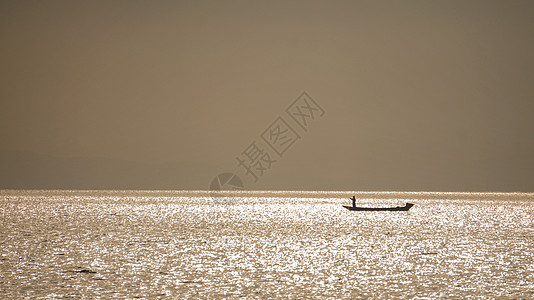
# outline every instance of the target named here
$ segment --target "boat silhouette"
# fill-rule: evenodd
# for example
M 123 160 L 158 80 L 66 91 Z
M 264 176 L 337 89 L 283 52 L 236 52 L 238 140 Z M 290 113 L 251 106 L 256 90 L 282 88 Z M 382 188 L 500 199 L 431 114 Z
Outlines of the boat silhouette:
M 356 207 L 355 202 L 355 196 L 351 197 L 353 198 L 349 198 L 352 200 L 352 206 L 349 206 L 343 205 L 343 207 L 349 210 L 354 211 L 408 211 L 414 204 L 410 203 L 406 203 L 405 206 L 389 207 Z

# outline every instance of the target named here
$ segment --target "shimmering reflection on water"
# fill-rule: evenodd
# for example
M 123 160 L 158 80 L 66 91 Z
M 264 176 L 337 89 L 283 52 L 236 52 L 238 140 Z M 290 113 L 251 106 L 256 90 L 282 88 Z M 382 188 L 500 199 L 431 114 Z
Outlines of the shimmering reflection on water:
M 417 297 L 465 297 L 471 295 L 512 298 L 534 298 L 534 203 L 531 195 L 522 199 L 480 200 L 454 200 L 412 199 L 416 205 L 408 212 L 349 212 L 340 206 L 350 202 L 339 199 L 267 198 L 236 198 L 231 201 L 213 202 L 210 198 L 170 196 L 131 195 L 95 192 L 81 195 L 74 193 L 5 193 L 0 193 L 0 213 L 2 217 L 0 231 L 0 298 L 72 298 L 86 297 L 195 298 L 282 297 L 286 298 Z M 384 199 L 363 199 L 369 205 L 401 205 L 406 200 Z

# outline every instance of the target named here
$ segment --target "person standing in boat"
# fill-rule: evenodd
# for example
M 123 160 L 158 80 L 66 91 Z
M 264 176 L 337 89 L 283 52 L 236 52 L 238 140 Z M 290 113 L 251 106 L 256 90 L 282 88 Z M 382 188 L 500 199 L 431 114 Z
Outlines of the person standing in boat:
M 355 202 L 356 200 L 354 195 L 352 198 L 350 198 L 352 201 L 352 207 L 356 207 Z

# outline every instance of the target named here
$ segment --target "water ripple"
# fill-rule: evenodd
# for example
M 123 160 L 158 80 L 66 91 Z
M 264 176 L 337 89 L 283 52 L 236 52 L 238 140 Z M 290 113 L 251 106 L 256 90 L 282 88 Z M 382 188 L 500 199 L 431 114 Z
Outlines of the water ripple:
M 532 298 L 534 289 L 534 204 L 530 196 L 508 201 L 505 196 L 470 195 L 457 199 L 449 199 L 451 194 L 421 197 L 409 201 L 417 204 L 408 212 L 350 212 L 341 207 L 346 201 L 334 198 L 307 198 L 237 197 L 230 202 L 213 202 L 210 198 L 167 193 L 155 197 L 140 193 L 82 192 L 49 193 L 12 192 L 0 194 L 0 209 L 3 215 L 0 232 L 0 298 L 134 298 L 240 298 L 332 298 L 393 297 L 420 298 L 481 296 L 486 297 Z M 406 199 L 375 197 L 361 200 L 370 205 L 390 205 L 400 203 Z

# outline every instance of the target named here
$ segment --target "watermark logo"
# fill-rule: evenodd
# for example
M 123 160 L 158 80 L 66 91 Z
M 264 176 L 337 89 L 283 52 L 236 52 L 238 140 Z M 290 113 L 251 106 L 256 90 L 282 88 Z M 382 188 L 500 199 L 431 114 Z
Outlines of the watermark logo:
M 271 124 L 259 135 L 259 139 L 255 139 L 238 155 L 235 158 L 237 165 L 245 176 L 250 179 L 255 183 L 259 181 L 283 156 L 288 150 L 300 140 L 309 130 L 311 124 L 324 116 L 325 111 L 305 90 L 298 98 L 293 101 L 281 115 L 277 116 Z M 244 189 L 241 179 L 232 173 L 223 173 L 214 178 L 210 185 L 210 192 L 221 190 L 235 190 L 236 187 Z
M 318 104 L 318 103 L 305 92 L 304 92 L 286 109 L 286 113 L 305 131 L 309 131 L 308 130 L 309 125 L 318 118 L 324 116 L 325 112 Z
M 301 138 L 299 134 L 281 117 L 278 117 L 261 135 L 261 137 L 266 144 L 275 151 L 278 156 L 282 157 L 285 152 L 296 142 Z
M 213 179 L 210 185 L 210 190 L 212 191 L 229 190 L 243 190 L 244 186 L 241 179 L 236 175 L 228 172 L 229 173 L 222 173 L 218 175 L 214 178 Z
M 237 191 L 244 190 L 244 186 L 242 181 L 239 176 L 233 173 L 228 172 L 226 173 L 222 173 L 218 175 L 213 178 L 210 184 L 209 193 L 210 200 L 227 201 L 228 199 L 228 191 Z

